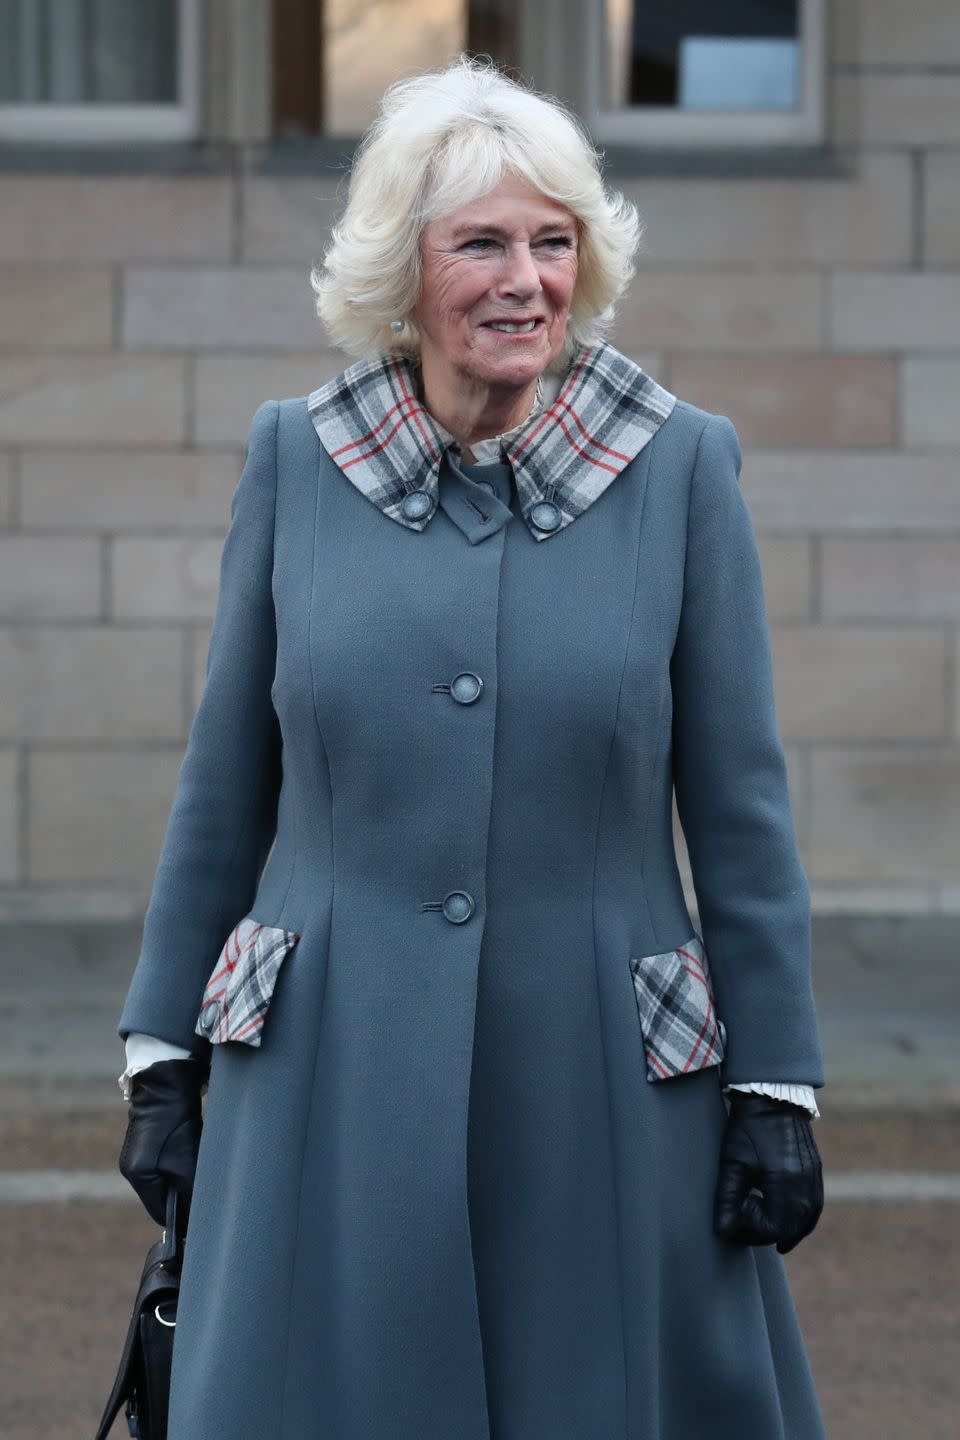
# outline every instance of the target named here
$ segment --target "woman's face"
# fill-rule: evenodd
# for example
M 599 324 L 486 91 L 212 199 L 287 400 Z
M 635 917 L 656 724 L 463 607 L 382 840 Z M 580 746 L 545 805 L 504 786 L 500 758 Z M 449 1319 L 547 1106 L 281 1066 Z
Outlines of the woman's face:
M 578 231 L 574 215 L 515 175 L 507 175 L 494 190 L 448 216 L 428 223 L 421 238 L 422 282 L 414 316 L 420 331 L 424 365 L 435 362 L 472 381 L 523 388 L 545 370 L 562 348 L 578 267 Z M 522 326 L 520 330 L 504 330 L 503 325 Z

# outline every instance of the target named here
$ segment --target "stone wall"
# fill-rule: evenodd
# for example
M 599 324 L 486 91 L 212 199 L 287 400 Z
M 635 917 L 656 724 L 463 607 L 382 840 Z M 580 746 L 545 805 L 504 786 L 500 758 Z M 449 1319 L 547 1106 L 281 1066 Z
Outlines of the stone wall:
M 767 586 L 778 703 L 801 847 L 818 910 L 960 911 L 960 14 L 952 0 L 840 0 L 831 7 L 830 146 L 817 163 L 767 162 L 755 175 L 642 167 L 611 177 L 638 202 L 647 227 L 637 276 L 614 340 L 676 394 L 734 420 L 745 449 L 742 483 L 756 522 Z M 147 898 L 192 716 L 202 688 L 221 548 L 249 421 L 261 400 L 308 392 L 341 368 L 314 316 L 307 277 L 337 206 L 337 170 L 272 166 L 259 147 L 220 147 L 217 160 L 178 172 L 124 173 L 45 162 L 0 172 L 0 914 L 13 917 L 137 916 Z

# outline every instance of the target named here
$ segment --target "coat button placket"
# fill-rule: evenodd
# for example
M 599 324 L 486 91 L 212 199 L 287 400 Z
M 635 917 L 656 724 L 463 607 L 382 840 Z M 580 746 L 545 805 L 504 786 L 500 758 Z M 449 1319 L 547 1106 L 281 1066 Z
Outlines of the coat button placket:
M 490 1440 L 485 1405 L 483 1347 L 466 1187 L 470 1166 L 468 1137 L 475 1026 L 486 926 L 488 844 L 493 804 L 499 658 L 498 643 L 502 569 L 508 532 L 517 544 L 531 540 L 525 527 L 509 526 L 517 518 L 510 506 L 512 477 L 507 466 L 492 467 L 485 478 L 444 463 L 439 474 L 438 514 L 419 534 L 424 556 L 423 574 L 431 581 L 431 629 L 426 643 L 435 657 L 462 656 L 462 669 L 455 662 L 427 679 L 424 702 L 436 708 L 430 728 L 429 769 L 419 770 L 427 792 L 411 833 L 421 876 L 431 876 L 431 889 L 418 905 L 426 925 L 440 923 L 443 934 L 424 934 L 425 956 L 431 957 L 422 979 L 424 989 L 443 1010 L 443 1060 L 434 1055 L 433 1064 L 441 1067 L 446 1103 L 455 1108 L 445 1117 L 443 1167 L 453 1166 L 451 1182 L 462 1190 L 456 1211 L 466 1223 L 458 1238 L 460 1296 L 467 1308 L 457 1312 L 457 1322 L 467 1325 L 478 1368 L 463 1380 L 464 1406 L 473 1408 L 469 1422 L 458 1431 L 472 1440 Z M 481 520 L 473 502 L 487 491 Z M 424 1030 L 428 1048 L 434 1027 Z

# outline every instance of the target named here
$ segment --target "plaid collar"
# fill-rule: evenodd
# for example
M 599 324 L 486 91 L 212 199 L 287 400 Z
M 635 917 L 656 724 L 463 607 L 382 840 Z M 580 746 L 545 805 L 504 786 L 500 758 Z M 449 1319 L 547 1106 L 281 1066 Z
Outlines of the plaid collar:
M 555 401 L 545 410 L 535 413 L 503 443 L 504 457 L 512 466 L 524 518 L 535 540 L 545 540 L 580 516 L 644 447 L 672 412 L 677 397 L 657 384 L 643 369 L 604 341 L 582 349 L 573 361 Z M 457 442 L 419 403 L 411 361 L 397 352 L 357 362 L 307 397 L 307 406 L 319 438 L 338 468 L 385 514 L 411 530 L 422 531 L 438 508 L 440 463 L 445 450 Z

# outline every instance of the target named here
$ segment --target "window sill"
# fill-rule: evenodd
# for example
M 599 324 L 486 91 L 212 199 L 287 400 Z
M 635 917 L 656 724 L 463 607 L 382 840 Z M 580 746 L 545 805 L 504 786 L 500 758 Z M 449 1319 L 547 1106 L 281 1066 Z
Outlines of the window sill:
M 662 147 L 646 149 L 612 142 L 600 146 L 605 178 L 612 183 L 635 178 L 790 179 L 849 178 L 855 171 L 858 155 L 856 148 L 839 149 L 829 145 L 678 149 Z M 280 139 L 251 151 L 248 161 L 251 171 L 268 174 L 315 175 L 324 171 L 346 172 L 349 168 L 360 137 L 317 136 Z
M 229 174 L 233 168 L 233 147 L 224 143 L 180 141 L 124 143 L 119 140 L 115 143 L 71 145 L 34 142 L 0 142 L 0 173 L 11 174 L 125 175 Z
M 0 174 L 168 175 L 228 175 L 234 173 L 239 155 L 242 168 L 252 174 L 341 177 L 349 171 L 360 137 L 320 136 L 279 138 L 268 144 L 235 145 L 225 142 L 177 142 L 72 146 L 0 142 Z M 611 143 L 600 147 L 605 179 L 613 184 L 635 179 L 846 179 L 855 173 L 858 160 L 857 147 L 839 149 L 832 146 L 694 149 L 643 148 Z
M 855 171 L 857 156 L 856 148 L 838 149 L 829 144 L 683 148 L 642 148 L 612 142 L 600 146 L 605 177 L 613 181 L 644 177 L 672 179 L 686 178 L 731 179 L 798 179 L 847 178 Z

